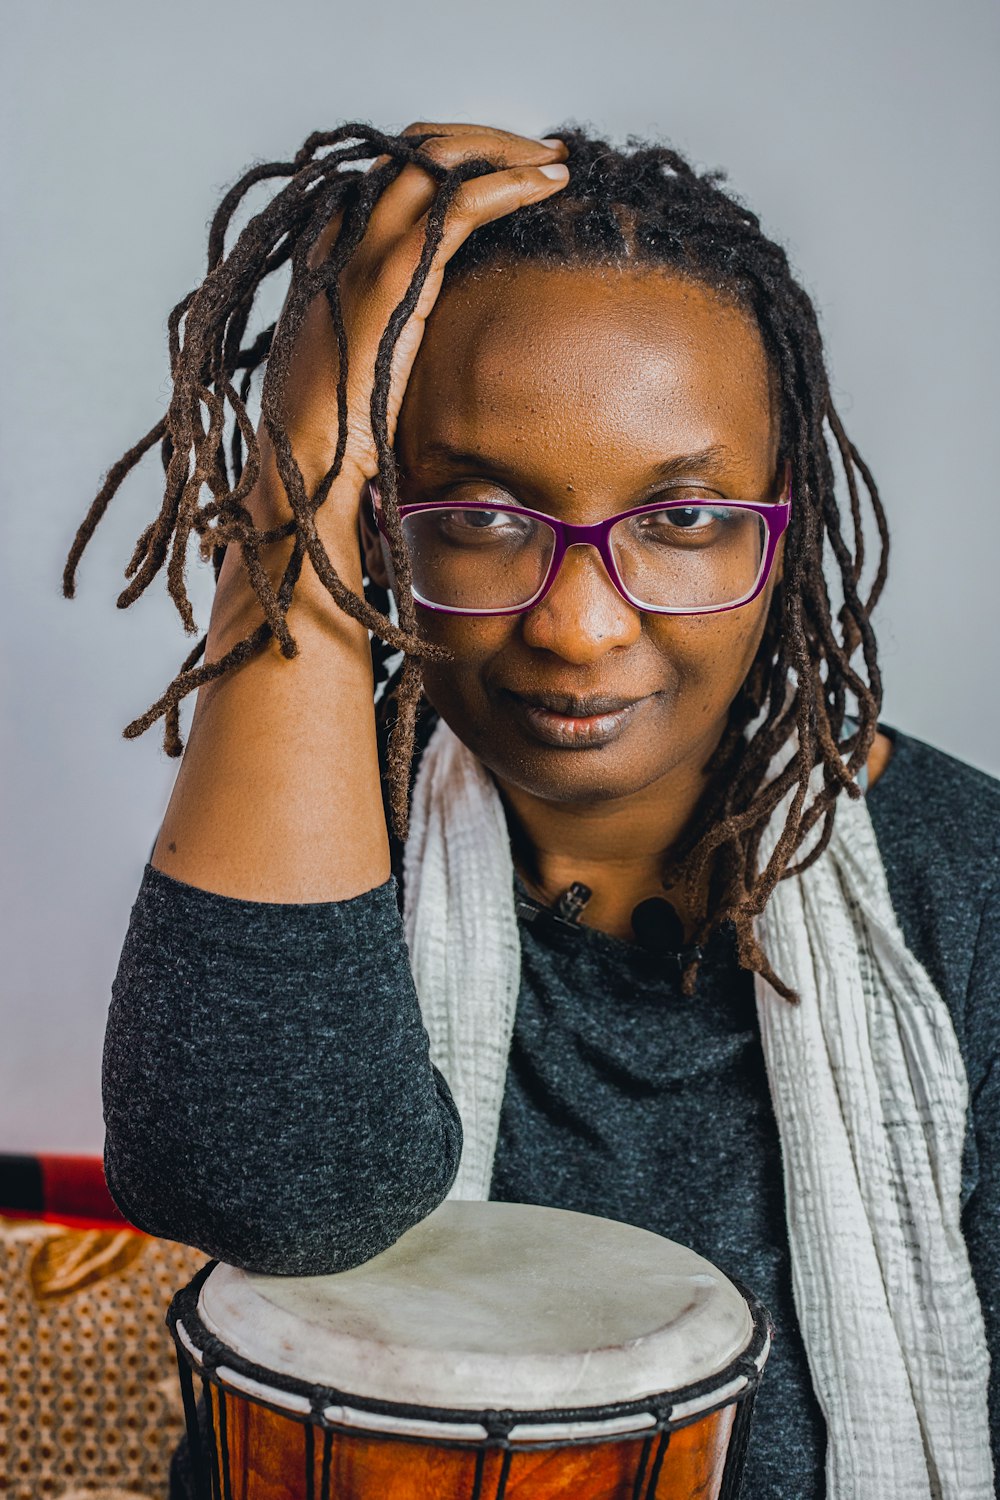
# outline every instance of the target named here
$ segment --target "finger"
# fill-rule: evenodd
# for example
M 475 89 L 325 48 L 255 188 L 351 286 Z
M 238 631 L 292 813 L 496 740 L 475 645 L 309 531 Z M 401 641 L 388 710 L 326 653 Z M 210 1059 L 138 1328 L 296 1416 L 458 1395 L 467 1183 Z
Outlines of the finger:
M 366 252 L 379 249 L 398 237 L 400 222 L 407 227 L 419 217 L 433 199 L 436 189 L 436 179 L 416 164 L 407 163 L 397 178 L 385 188 L 373 206 L 364 235 Z M 343 211 L 338 209 L 318 238 L 308 257 L 308 265 L 313 269 L 324 260 L 336 241 L 343 221 Z M 380 155 L 366 169 L 365 176 L 392 162 L 394 158 L 388 155 Z M 376 211 L 389 194 L 389 200 L 373 233 L 372 221 Z M 394 193 L 400 178 L 404 179 L 403 190 Z M 379 233 L 379 224 L 390 232 Z
M 338 208 L 318 236 L 307 257 L 307 263 L 311 271 L 323 263 L 338 237 L 343 220 L 343 210 Z
M 544 140 L 523 136 L 493 127 L 464 124 L 440 124 L 414 123 L 401 132 L 404 137 L 429 136 L 417 149 L 432 160 L 449 167 L 465 158 L 478 155 L 499 156 L 509 165 L 552 159 L 564 159 L 568 153 L 564 142 L 556 138 Z M 379 155 L 367 170 L 372 171 L 393 159 L 388 155 Z
M 510 165 L 536 162 L 540 149 L 544 154 L 543 158 L 565 157 L 567 150 L 564 143 L 558 139 L 542 141 L 493 127 L 470 124 L 434 124 L 421 123 L 408 126 L 403 136 L 431 135 L 418 149 L 436 161 L 449 166 L 470 155 L 498 155 Z
M 337 210 L 319 236 L 308 256 L 308 264 L 311 270 L 320 265 L 331 249 L 337 238 L 343 221 L 343 210 Z M 413 179 L 433 185 L 433 179 L 420 168 L 410 163 L 403 170 L 413 174 Z M 365 176 L 395 160 L 392 156 L 384 154 L 375 158 L 365 170 Z M 433 198 L 433 186 L 430 191 Z
M 438 258 L 449 259 L 474 230 L 527 204 L 553 195 L 565 186 L 569 177 L 568 169 L 560 162 L 519 166 L 467 180 L 457 191 L 449 206 Z M 426 217 L 415 227 L 422 241 L 426 228 Z
M 535 167 L 554 163 L 568 154 L 562 141 L 549 144 L 499 131 L 466 129 L 462 133 L 429 141 L 421 149 L 439 164 L 450 168 L 472 157 L 485 157 L 511 168 L 521 165 Z M 377 254 L 406 235 L 425 215 L 436 197 L 439 184 L 433 175 L 411 163 L 386 188 L 373 208 L 365 238 L 365 251 Z
M 475 229 L 532 202 L 540 201 L 563 188 L 570 177 L 565 165 L 551 163 L 540 166 L 521 166 L 470 179 L 461 185 L 448 207 L 442 238 L 434 257 L 417 309 L 418 315 L 425 316 L 437 295 L 444 266 Z M 379 294 L 371 300 L 373 306 L 388 299 L 392 302 L 402 295 L 424 251 L 428 220 L 426 213 L 403 237 L 395 241 L 390 254 L 368 257 L 356 263 L 355 268 L 368 295 Z

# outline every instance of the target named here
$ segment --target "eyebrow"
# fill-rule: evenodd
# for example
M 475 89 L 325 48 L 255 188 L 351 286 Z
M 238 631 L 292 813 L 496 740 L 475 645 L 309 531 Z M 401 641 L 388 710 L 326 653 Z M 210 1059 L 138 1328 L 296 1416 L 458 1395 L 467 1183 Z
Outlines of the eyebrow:
M 695 471 L 717 476 L 732 467 L 735 455 L 723 445 L 711 445 L 693 453 L 675 455 L 654 465 L 648 472 L 648 483 L 669 481 Z M 444 463 L 448 467 L 456 469 L 473 469 L 501 479 L 511 477 L 514 472 L 508 465 L 473 451 L 457 448 L 442 440 L 436 440 L 421 446 L 419 461 L 431 460 Z

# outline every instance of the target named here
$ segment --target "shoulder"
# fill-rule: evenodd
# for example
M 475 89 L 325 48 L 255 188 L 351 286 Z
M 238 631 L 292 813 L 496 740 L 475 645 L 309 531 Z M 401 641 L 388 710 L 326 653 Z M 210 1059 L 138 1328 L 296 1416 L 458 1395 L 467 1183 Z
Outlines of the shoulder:
M 946 753 L 900 731 L 886 729 L 894 745 L 890 760 L 866 799 L 885 869 L 894 908 L 907 942 L 933 978 L 959 1024 L 963 1020 L 969 990 L 981 984 L 985 973 L 1000 967 L 1000 781 Z
M 900 867 L 910 865 L 957 889 L 968 884 L 970 874 L 984 865 L 996 871 L 1000 840 L 1000 781 L 962 761 L 897 729 L 883 728 L 892 745 L 892 754 L 866 798 L 884 859 Z

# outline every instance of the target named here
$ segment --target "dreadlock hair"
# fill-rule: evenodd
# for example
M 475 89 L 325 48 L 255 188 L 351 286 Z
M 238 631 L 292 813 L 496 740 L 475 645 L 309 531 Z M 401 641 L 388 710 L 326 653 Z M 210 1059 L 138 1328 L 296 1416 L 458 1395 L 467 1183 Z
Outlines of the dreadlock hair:
M 355 123 L 311 135 L 292 161 L 255 165 L 227 192 L 210 226 L 206 279 L 174 308 L 168 324 L 172 395 L 165 416 L 111 468 L 75 537 L 64 573 L 64 594 L 72 598 L 79 557 L 124 477 L 158 443 L 166 479 L 162 509 L 137 540 L 118 607 L 133 604 L 166 563 L 168 588 L 188 632 L 197 633 L 183 575 L 192 532 L 218 575 L 225 549 L 236 541 L 264 618 L 217 662 L 199 665 L 206 641 L 197 644 L 164 694 L 123 732 L 133 738 L 163 717 L 167 754 L 180 755 L 179 703 L 192 690 L 241 666 L 273 636 L 288 658 L 297 650 L 285 617 L 306 555 L 337 605 L 370 630 L 377 686 L 388 677 L 391 658 L 404 653 L 390 683 L 396 718 L 389 746 L 388 776 L 394 832 L 405 839 L 415 725 L 421 697 L 421 661 L 444 654 L 420 637 L 398 511 L 396 464 L 387 429 L 389 378 L 395 342 L 415 307 L 442 235 L 449 204 L 463 181 L 503 164 L 471 157 L 448 169 L 420 151 L 431 133 L 395 136 Z M 528 262 L 557 267 L 655 266 L 702 283 L 753 317 L 767 353 L 779 412 L 779 463 L 790 468 L 794 497 L 782 578 L 775 588 L 761 644 L 708 767 L 708 790 L 669 866 L 697 909 L 697 945 L 728 920 L 735 928 L 739 962 L 794 1000 L 754 939 L 752 924 L 779 880 L 806 869 L 828 846 L 839 794 L 860 795 L 856 781 L 876 734 L 882 686 L 870 616 L 885 582 L 889 535 L 876 484 L 833 408 L 815 307 L 792 275 L 785 252 L 762 233 L 757 216 L 722 187 L 724 173 L 696 171 L 676 150 L 630 138 L 624 151 L 573 126 L 550 131 L 568 147 L 569 182 L 560 192 L 478 228 L 447 263 L 445 285 L 480 269 Z M 396 583 L 396 624 L 385 592 L 366 579 L 363 597 L 346 587 L 325 552 L 314 520 L 340 470 L 346 446 L 348 348 L 338 289 L 339 275 L 363 236 L 376 198 L 409 162 L 418 162 L 438 183 L 419 264 L 379 343 L 371 410 L 383 507 Z M 310 302 L 321 292 L 328 301 L 339 350 L 338 439 L 332 467 L 310 495 L 283 425 L 282 390 L 295 340 Z M 245 503 L 260 473 L 260 450 L 247 405 L 255 372 L 264 369 L 260 415 L 272 443 L 293 519 L 267 532 L 254 527 Z M 262 283 L 290 260 L 291 283 L 282 318 L 248 340 L 248 326 Z M 288 179 L 227 248 L 227 232 L 248 191 L 268 179 Z M 295 538 L 283 578 L 273 589 L 260 559 L 261 548 L 287 535 Z M 863 487 L 880 540 L 874 579 L 864 594 Z M 309 265 L 310 250 L 336 211 L 344 213 L 338 236 L 322 265 Z M 780 834 L 759 870 L 764 830 L 784 798 L 791 797 Z M 850 501 L 846 528 L 837 502 L 831 448 L 839 460 Z M 839 604 L 832 602 L 824 566 L 827 546 L 839 579 Z M 684 973 L 689 994 L 696 981 L 696 961 Z M 860 646 L 863 673 L 851 663 Z

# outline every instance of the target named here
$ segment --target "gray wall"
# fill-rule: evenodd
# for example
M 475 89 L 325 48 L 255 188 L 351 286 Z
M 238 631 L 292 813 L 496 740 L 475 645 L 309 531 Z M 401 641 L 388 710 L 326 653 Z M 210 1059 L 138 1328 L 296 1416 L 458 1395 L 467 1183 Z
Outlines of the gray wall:
M 160 502 L 155 463 L 134 476 L 84 558 L 76 603 L 59 598 L 62 557 L 104 470 L 160 413 L 167 389 L 164 329 L 167 310 L 201 275 L 206 223 L 224 186 L 252 159 L 291 154 L 311 128 L 357 117 L 398 129 L 414 119 L 481 120 L 536 135 L 571 117 L 615 135 L 662 134 L 705 165 L 720 165 L 786 245 L 822 312 L 842 416 L 881 483 L 896 538 L 891 584 L 881 614 L 887 719 L 994 773 L 1000 772 L 993 586 L 1000 532 L 994 456 L 997 407 L 997 71 L 1000 10 L 992 0 L 720 0 L 529 3 L 336 4 L 334 0 L 139 3 L 135 0 L 5 0 L 0 108 L 5 149 L 2 277 L 2 722 L 3 959 L 0 968 L 0 1149 L 100 1149 L 99 1063 L 105 1008 L 129 909 L 174 776 L 156 735 L 125 744 L 119 732 L 168 682 L 188 645 L 160 586 L 120 617 L 113 603 L 133 540 Z

